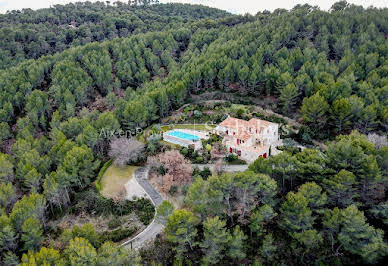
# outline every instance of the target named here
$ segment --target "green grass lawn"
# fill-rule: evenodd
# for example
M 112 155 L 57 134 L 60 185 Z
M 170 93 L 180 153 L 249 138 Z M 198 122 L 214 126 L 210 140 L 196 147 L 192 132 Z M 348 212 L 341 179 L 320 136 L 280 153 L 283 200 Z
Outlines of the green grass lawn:
M 111 198 L 119 194 L 120 190 L 124 188 L 125 184 L 132 178 L 132 176 L 138 167 L 134 166 L 130 166 L 120 167 L 113 165 L 111 165 L 106 171 L 101 180 L 101 193 L 104 197 Z
M 164 145 L 169 146 L 174 149 L 180 149 L 181 146 L 177 144 L 171 143 L 164 140 L 160 140 L 162 141 L 160 143 Z
M 207 131 L 212 129 L 216 127 L 216 125 L 197 124 L 196 124 L 175 124 L 177 125 L 163 126 L 160 128 L 164 131 L 166 131 L 170 129 L 187 129 Z

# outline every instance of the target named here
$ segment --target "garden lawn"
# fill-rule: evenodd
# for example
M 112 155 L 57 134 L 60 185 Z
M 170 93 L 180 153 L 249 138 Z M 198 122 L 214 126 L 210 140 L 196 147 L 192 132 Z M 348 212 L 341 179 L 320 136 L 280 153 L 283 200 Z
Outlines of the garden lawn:
M 101 180 L 101 193 L 104 197 L 109 198 L 113 198 L 114 196 L 118 196 L 121 190 L 125 189 L 125 185 L 132 177 L 134 173 L 138 167 L 134 166 L 119 167 L 112 164 L 106 171 Z
M 166 131 L 172 129 L 188 129 L 204 131 L 208 131 L 216 127 L 216 125 L 197 124 L 196 124 L 174 124 L 176 125 L 167 126 L 169 125 L 163 126 L 160 128 L 164 131 Z

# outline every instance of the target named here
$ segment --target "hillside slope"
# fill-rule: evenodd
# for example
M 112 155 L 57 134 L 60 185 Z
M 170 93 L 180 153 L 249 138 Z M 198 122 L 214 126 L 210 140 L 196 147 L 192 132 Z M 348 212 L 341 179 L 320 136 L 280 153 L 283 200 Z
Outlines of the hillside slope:
M 173 4 L 131 5 L 116 1 L 113 5 L 103 2 L 80 2 L 64 5 L 55 5 L 51 8 L 41 9 L 35 11 L 28 9 L 19 10 L 0 15 L 0 69 L 5 68 L 27 59 L 36 59 L 43 55 L 52 54 L 73 46 L 82 45 L 92 42 L 100 42 L 118 37 L 127 37 L 134 34 L 182 27 L 187 24 L 191 24 L 202 19 L 215 19 L 229 17 L 232 15 L 222 10 L 196 5 Z
M 233 21 L 238 25 L 231 25 L 222 20 L 204 22 L 198 26 L 135 35 L 130 38 L 117 39 L 99 44 L 95 43 L 67 50 L 63 53 L 26 62 L 14 68 L 0 72 L 1 79 L 0 120 L 12 126 L 20 115 L 34 116 L 33 123 L 45 129 L 55 109 L 63 120 L 73 116 L 84 106 L 91 107 L 97 98 L 104 98 L 105 105 L 99 110 L 114 109 L 117 119 L 131 128 L 146 126 L 181 106 L 189 94 L 197 94 L 205 91 L 218 90 L 261 99 L 271 97 L 276 99 L 272 107 L 280 112 L 299 115 L 310 130 L 309 135 L 319 138 L 326 138 L 333 134 L 348 132 L 352 129 L 358 129 L 365 133 L 375 130 L 386 130 L 388 117 L 387 96 L 387 55 L 388 11 L 384 9 L 364 9 L 354 6 L 330 13 L 317 10 L 309 6 L 298 6 L 290 12 L 280 11 L 270 14 L 259 14 L 253 18 L 238 17 Z M 34 90 L 50 102 L 46 107 L 40 106 L 33 107 L 31 94 Z M 39 123 L 40 115 L 45 118 Z
M 2 32 L 14 37 L 18 52 L 8 54 L 7 41 L 3 42 L 3 62 L 16 65 L 0 71 L 0 264 L 18 265 L 21 257 L 25 264 L 78 264 L 99 265 L 120 259 L 119 265 L 140 264 L 140 257 L 129 250 L 118 249 L 109 239 L 117 243 L 134 232 L 134 228 L 96 233 L 92 225 L 64 230 L 61 224 L 53 228 L 47 224 L 67 215 L 114 216 L 108 227 L 115 227 L 125 211 L 149 222 L 154 213 L 153 206 L 142 199 L 131 202 L 105 199 L 97 192 L 94 182 L 102 162 L 107 160 L 110 141 L 112 136 L 158 123 L 192 99 L 225 93 L 241 103 L 262 105 L 301 122 L 298 139 L 308 144 L 314 139 L 329 141 L 326 150 L 292 148 L 278 155 L 259 159 L 249 166 L 249 171 L 236 174 L 213 176 L 199 172 L 192 174 L 190 165 L 178 151 L 172 152 L 193 180 L 193 185 L 188 188 L 185 201 L 190 210 L 177 210 L 168 222 L 166 234 L 171 236 L 168 242 L 161 237 L 151 251 L 142 253 L 143 263 L 170 265 L 177 261 L 189 264 L 316 264 L 358 265 L 383 262 L 388 250 L 384 235 L 387 230 L 387 200 L 385 191 L 388 177 L 386 134 L 388 127 L 388 9 L 362 8 L 341 2 L 328 13 L 308 5 L 299 5 L 289 11 L 280 9 L 251 16 L 230 16 L 224 12 L 202 7 L 181 5 L 157 5 L 149 7 L 106 7 L 104 3 L 80 5 L 81 15 L 71 15 L 72 6 L 3 15 Z M 61 47 L 49 46 L 54 49 L 31 55 L 29 45 L 36 46 L 34 30 L 25 41 L 18 32 L 19 22 L 41 28 L 49 34 L 79 31 L 79 35 Z M 157 138 L 149 141 L 137 164 L 163 150 Z M 126 16 L 127 8 L 140 24 L 129 24 L 128 37 L 123 37 L 119 20 Z M 375 132 L 384 134 L 378 146 L 370 142 L 365 135 L 355 131 L 348 135 L 354 128 L 364 134 Z M 90 17 L 76 21 L 75 30 L 64 25 L 91 12 Z M 163 167 L 155 167 L 157 171 L 174 180 Z M 96 26 L 99 33 L 82 35 L 82 29 L 90 33 Z M 202 117 L 206 116 L 193 107 L 193 113 Z M 70 17 L 56 18 L 56 11 Z M 237 114 L 244 115 L 247 109 L 238 109 Z M 111 10 L 105 18 L 100 10 Z M 155 15 L 157 24 L 148 23 Z M 213 121 L 223 120 L 226 112 Z M 171 14 L 181 17 L 176 23 Z M 42 17 L 47 28 L 38 23 Z

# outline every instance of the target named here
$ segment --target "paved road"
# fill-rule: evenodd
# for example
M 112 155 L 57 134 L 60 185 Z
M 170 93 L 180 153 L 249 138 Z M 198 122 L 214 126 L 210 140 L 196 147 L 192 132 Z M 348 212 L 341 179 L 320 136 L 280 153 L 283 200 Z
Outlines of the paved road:
M 248 169 L 248 165 L 223 165 L 223 168 L 225 172 L 242 172 Z M 193 167 L 197 167 L 201 170 L 202 170 L 206 167 L 208 167 L 211 171 L 213 168 L 214 164 L 193 164 Z
M 140 184 L 150 197 L 152 201 L 156 207 L 161 203 L 162 203 L 163 199 L 162 197 L 150 183 L 148 179 L 149 168 L 147 167 L 142 167 L 137 169 L 135 173 L 135 177 L 139 184 Z
M 164 227 L 163 225 L 158 223 L 154 220 L 148 225 L 149 226 L 136 236 L 122 244 L 122 246 L 133 247 L 131 248 L 137 249 L 142 247 L 146 244 L 153 240 L 157 235 L 163 231 Z M 134 175 L 136 180 L 149 196 L 155 207 L 162 203 L 163 199 L 162 197 L 150 183 L 148 179 L 148 175 L 149 169 L 146 167 L 142 167 L 137 169 Z M 244 171 L 248 169 L 248 165 L 224 165 L 224 171 L 229 172 L 240 172 Z M 214 164 L 195 164 L 198 168 L 202 170 L 206 167 L 213 168 Z
M 136 236 L 122 244 L 122 246 L 133 247 L 131 248 L 137 249 L 142 247 L 146 244 L 154 239 L 158 234 L 162 232 L 164 226 L 158 223 L 154 220 L 148 225 L 149 226 Z M 149 169 L 146 167 L 142 167 L 137 169 L 134 175 L 137 181 L 143 188 L 150 197 L 156 209 L 157 206 L 162 203 L 163 199 L 162 197 L 155 189 L 150 183 L 148 179 L 148 175 Z

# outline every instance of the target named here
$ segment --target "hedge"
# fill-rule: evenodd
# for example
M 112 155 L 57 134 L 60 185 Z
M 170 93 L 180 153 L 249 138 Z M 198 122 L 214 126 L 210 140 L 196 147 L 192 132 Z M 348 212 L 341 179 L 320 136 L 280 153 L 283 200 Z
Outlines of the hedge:
M 101 185 L 100 183 L 103 176 L 107 169 L 113 162 L 113 158 L 109 160 L 102 166 L 102 167 L 99 172 L 97 178 L 95 182 L 96 189 L 100 192 L 101 190 Z
M 107 241 L 118 242 L 131 236 L 139 229 L 136 227 L 130 227 L 132 228 L 124 229 L 120 228 L 112 231 L 107 231 L 103 232 L 100 236 L 100 240 L 102 244 L 103 243 Z

